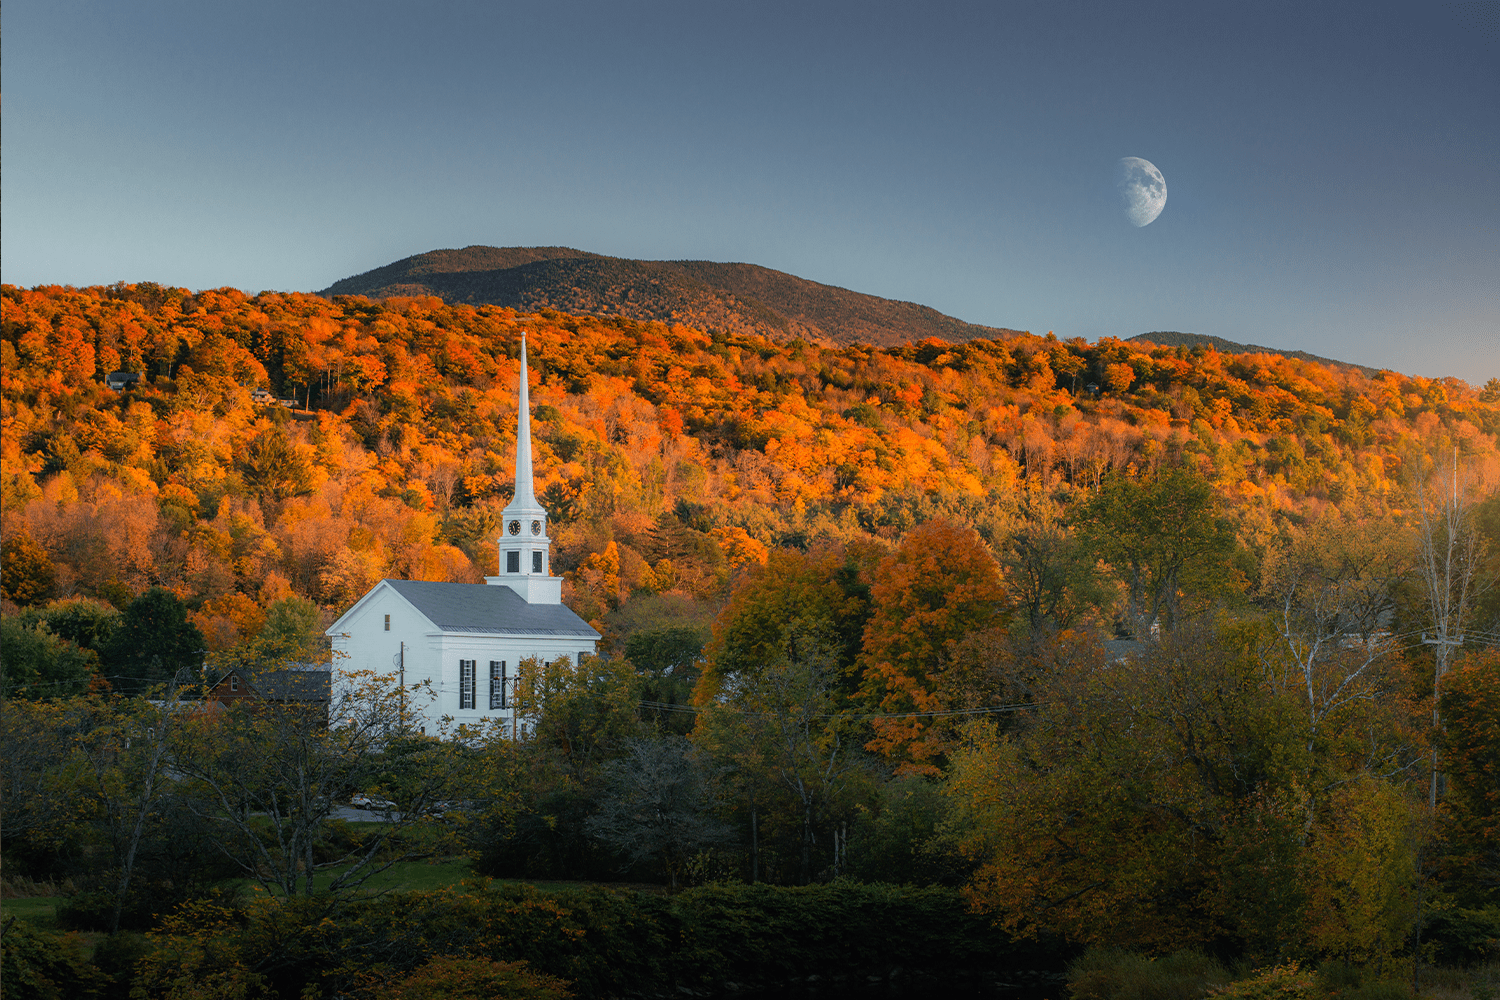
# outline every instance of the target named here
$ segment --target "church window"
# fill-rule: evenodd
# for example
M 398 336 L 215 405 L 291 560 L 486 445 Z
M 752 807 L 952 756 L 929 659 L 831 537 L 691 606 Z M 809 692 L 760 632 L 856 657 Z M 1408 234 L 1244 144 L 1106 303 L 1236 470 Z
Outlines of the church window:
M 475 682 L 476 660 L 460 660 L 460 679 L 459 706 L 460 710 L 472 710 L 475 706 Z
M 532 572 L 540 574 L 543 570 L 543 555 L 541 551 L 537 550 L 532 552 Z
M 506 573 L 520 573 L 520 551 L 508 551 L 506 554 Z
M 508 682 L 506 661 L 490 661 L 489 665 L 490 673 L 490 680 L 489 705 L 490 709 L 505 709 L 507 705 L 506 690 Z
M 390 631 L 391 627 L 390 615 L 385 613 L 384 618 L 384 631 Z

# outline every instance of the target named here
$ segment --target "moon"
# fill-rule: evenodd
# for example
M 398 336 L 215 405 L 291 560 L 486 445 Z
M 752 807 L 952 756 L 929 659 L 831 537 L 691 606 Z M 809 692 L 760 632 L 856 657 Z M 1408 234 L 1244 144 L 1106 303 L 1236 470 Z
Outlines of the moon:
M 1138 157 L 1124 157 L 1117 162 L 1117 188 L 1126 218 L 1132 225 L 1139 228 L 1148 225 L 1160 215 L 1167 201 L 1167 189 L 1163 174 L 1153 163 Z

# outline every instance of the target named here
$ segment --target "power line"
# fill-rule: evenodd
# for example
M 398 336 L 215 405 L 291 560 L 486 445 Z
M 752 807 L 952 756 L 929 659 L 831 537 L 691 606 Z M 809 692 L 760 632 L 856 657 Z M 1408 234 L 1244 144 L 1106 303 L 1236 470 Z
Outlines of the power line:
M 941 711 L 884 714 L 844 715 L 837 713 L 818 713 L 808 718 L 841 718 L 853 721 L 942 717 L 1006 713 L 1022 711 L 1040 707 L 1040 703 L 1026 703 L 1013 705 Z M 708 709 L 669 703 L 643 700 L 639 702 L 640 706 L 663 711 L 670 711 L 688 714 L 701 714 Z M 719 706 L 723 710 L 738 714 L 759 716 L 773 714 L 768 712 L 758 712 Z

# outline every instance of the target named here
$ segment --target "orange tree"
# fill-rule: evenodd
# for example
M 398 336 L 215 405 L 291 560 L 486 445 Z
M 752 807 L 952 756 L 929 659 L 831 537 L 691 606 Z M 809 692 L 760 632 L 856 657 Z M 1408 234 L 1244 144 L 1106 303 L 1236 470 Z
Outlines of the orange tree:
M 878 565 L 871 588 L 873 611 L 864 635 L 862 696 L 868 705 L 885 717 L 872 720 L 874 737 L 867 746 L 895 761 L 902 772 L 936 773 L 936 761 L 944 751 L 943 727 L 936 724 L 936 714 L 954 707 L 960 695 L 944 683 L 944 672 L 952 645 L 975 632 L 993 625 L 1002 611 L 1004 597 L 998 565 L 974 530 L 941 519 L 921 524 L 906 535 L 898 549 Z

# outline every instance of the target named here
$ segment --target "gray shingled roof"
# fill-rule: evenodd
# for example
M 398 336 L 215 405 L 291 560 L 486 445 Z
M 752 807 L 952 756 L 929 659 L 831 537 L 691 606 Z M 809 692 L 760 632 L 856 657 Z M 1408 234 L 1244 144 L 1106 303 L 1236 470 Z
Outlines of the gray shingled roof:
M 389 579 L 385 581 L 443 631 L 523 635 L 579 636 L 597 640 L 601 635 L 570 609 L 560 604 L 530 604 L 509 588 L 501 585 L 434 582 Z
M 291 669 L 263 672 L 252 675 L 249 683 L 264 699 L 288 702 L 330 702 L 331 682 L 331 671 L 327 666 L 308 669 Z
M 254 670 L 248 667 L 232 668 L 217 674 L 209 685 L 210 689 L 217 687 L 232 674 L 238 674 L 255 694 L 266 700 L 284 702 L 330 702 L 331 680 L 331 667 L 325 664 L 274 670 Z

